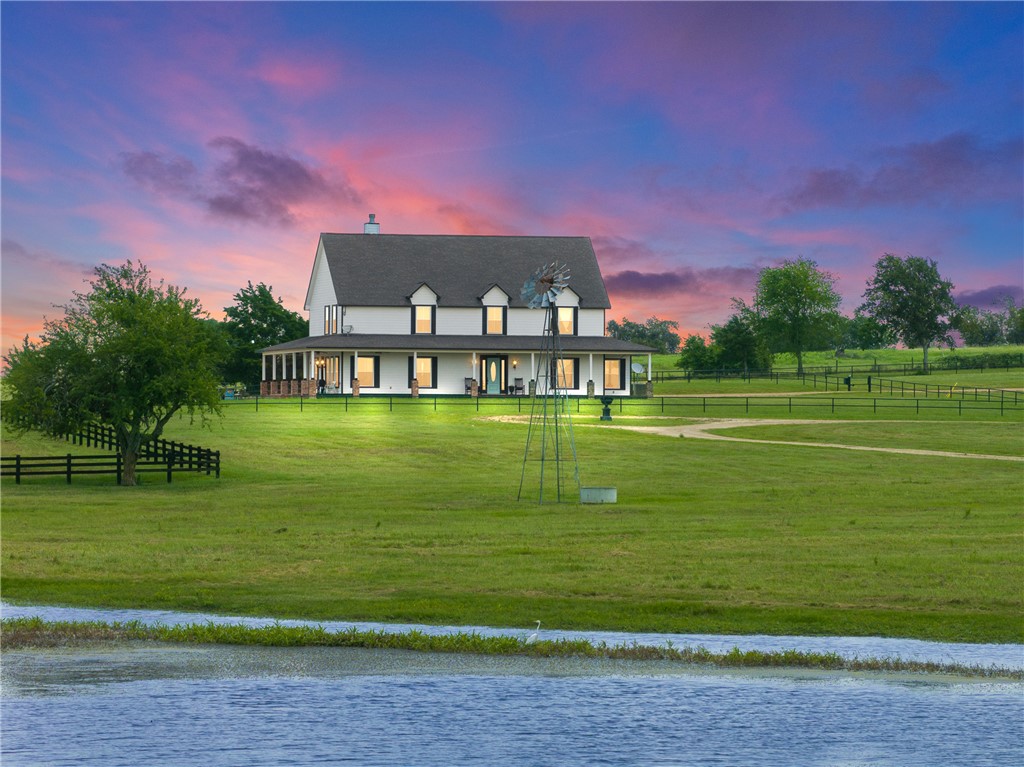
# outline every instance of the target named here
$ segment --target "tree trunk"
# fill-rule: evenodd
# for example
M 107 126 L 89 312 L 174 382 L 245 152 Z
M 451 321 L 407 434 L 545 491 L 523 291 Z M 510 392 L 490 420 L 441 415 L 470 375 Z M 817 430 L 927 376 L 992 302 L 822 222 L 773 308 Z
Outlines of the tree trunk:
M 925 343 L 923 347 L 923 372 L 928 373 L 928 356 L 929 344 Z
M 137 481 L 136 466 L 138 455 L 137 451 L 126 451 L 122 452 L 122 477 L 121 486 L 137 486 Z
M 801 348 L 796 350 L 797 364 L 797 375 L 802 375 L 803 373 L 802 352 Z
M 136 467 L 143 438 L 137 429 L 120 428 L 118 432 L 118 442 L 122 457 L 122 486 L 136 486 L 138 483 Z

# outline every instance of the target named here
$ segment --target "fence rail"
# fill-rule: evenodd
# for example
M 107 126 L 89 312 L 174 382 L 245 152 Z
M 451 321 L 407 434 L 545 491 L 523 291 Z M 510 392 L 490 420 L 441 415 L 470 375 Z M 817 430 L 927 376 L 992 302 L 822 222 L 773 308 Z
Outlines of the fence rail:
M 16 484 L 20 484 L 23 476 L 65 476 L 69 485 L 73 477 L 77 475 L 115 475 L 117 484 L 121 483 L 124 467 L 122 454 L 78 455 L 70 454 L 59 456 L 3 456 L 0 460 L 0 475 L 15 477 Z M 215 451 L 205 451 L 213 456 L 203 456 L 197 453 L 168 453 L 161 459 L 152 456 L 139 459 L 136 464 L 135 473 L 163 473 L 170 484 L 174 472 L 204 472 L 208 475 L 215 472 L 219 478 L 219 454 Z
M 652 379 L 657 382 L 700 379 L 731 380 L 746 380 L 760 378 L 797 377 L 796 369 L 787 370 L 775 368 L 771 369 L 732 370 L 726 369 L 668 369 L 651 371 Z M 925 372 L 922 363 L 883 363 L 843 364 L 838 360 L 833 365 L 804 366 L 804 374 L 834 375 L 878 374 L 882 373 L 908 375 Z M 976 360 L 971 358 L 940 359 L 929 363 L 928 372 L 950 371 L 955 372 L 971 370 L 1010 370 L 1024 367 L 1024 354 L 1006 356 L 996 361 L 982 358 Z
M 115 428 L 100 424 L 90 424 L 75 433 L 65 435 L 66 441 L 79 446 L 103 448 L 116 452 L 104 455 L 4 456 L 0 460 L 0 476 L 15 476 L 17 485 L 23 476 L 64 475 L 70 484 L 73 475 L 106 474 L 115 475 L 118 485 L 122 479 L 124 459 L 119 451 Z M 220 477 L 221 461 L 219 452 L 193 445 L 161 439 L 144 442 L 140 447 L 136 464 L 136 473 L 164 473 L 169 483 L 174 472 L 203 473 Z
M 686 413 L 698 410 L 703 414 L 717 409 L 741 408 L 746 412 L 756 409 L 776 408 L 791 412 L 813 408 L 827 409 L 832 413 L 846 409 L 870 410 L 874 413 L 886 410 L 939 410 L 956 411 L 958 415 L 968 412 L 982 410 L 1001 414 L 1024 411 L 1024 397 L 996 399 L 946 398 L 908 398 L 866 397 L 853 395 L 821 396 L 814 394 L 791 396 L 762 395 L 734 396 L 712 394 L 701 396 L 622 397 L 610 398 L 609 406 L 619 412 L 656 410 L 660 413 Z M 453 396 L 418 397 L 383 395 L 342 395 L 326 399 L 306 398 L 258 398 L 231 403 L 230 408 L 254 407 L 257 413 L 262 408 L 296 407 L 327 411 L 334 409 L 344 412 L 366 408 L 385 408 L 390 412 L 415 407 L 435 410 L 448 407 L 471 408 L 478 412 L 489 410 L 506 412 L 530 413 L 533 398 L 510 396 L 469 398 Z M 603 406 L 602 398 L 572 397 L 568 401 L 576 413 L 600 412 Z

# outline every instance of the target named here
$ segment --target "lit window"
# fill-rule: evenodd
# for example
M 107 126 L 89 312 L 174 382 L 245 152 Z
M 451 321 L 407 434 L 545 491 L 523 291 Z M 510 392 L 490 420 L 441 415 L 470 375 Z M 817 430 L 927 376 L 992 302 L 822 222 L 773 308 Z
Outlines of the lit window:
M 325 305 L 324 310 L 324 328 L 323 335 L 337 334 L 339 331 L 339 319 L 343 314 L 342 307 L 338 305 Z
M 378 385 L 377 377 L 379 369 L 379 357 L 375 356 L 359 356 L 357 366 L 357 377 L 361 388 L 376 388 Z
M 415 371 L 413 371 L 413 357 L 409 358 L 410 379 L 414 377 L 417 380 L 419 388 L 424 389 L 435 388 L 436 385 L 437 357 L 429 357 L 417 356 L 415 364 Z
M 576 389 L 576 359 L 562 359 L 556 360 L 557 366 L 557 388 L 562 389 Z
M 564 335 L 575 335 L 576 317 L 576 307 L 557 307 L 558 329 L 559 334 Z
M 505 326 L 506 308 L 501 306 L 489 306 L 485 308 L 485 334 L 490 335 L 505 335 Z
M 416 334 L 432 334 L 434 331 L 434 321 L 435 307 L 431 305 L 418 305 L 413 307 L 413 332 Z
M 605 366 L 604 388 L 617 390 L 623 388 L 624 368 L 625 360 L 621 359 L 605 359 Z

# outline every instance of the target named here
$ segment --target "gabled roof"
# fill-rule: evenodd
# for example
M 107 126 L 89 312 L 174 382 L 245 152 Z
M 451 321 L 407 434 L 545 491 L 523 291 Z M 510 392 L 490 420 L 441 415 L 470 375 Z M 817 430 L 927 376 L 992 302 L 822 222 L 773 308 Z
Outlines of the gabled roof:
M 585 237 L 483 236 L 359 234 L 324 234 L 321 239 L 339 304 L 354 306 L 408 306 L 410 295 L 425 282 L 440 296 L 438 306 L 479 307 L 481 296 L 496 285 L 509 295 L 511 307 L 525 307 L 520 295 L 523 284 L 534 271 L 555 261 L 570 266 L 569 286 L 579 296 L 581 308 L 610 308 L 608 296 L 590 239 Z

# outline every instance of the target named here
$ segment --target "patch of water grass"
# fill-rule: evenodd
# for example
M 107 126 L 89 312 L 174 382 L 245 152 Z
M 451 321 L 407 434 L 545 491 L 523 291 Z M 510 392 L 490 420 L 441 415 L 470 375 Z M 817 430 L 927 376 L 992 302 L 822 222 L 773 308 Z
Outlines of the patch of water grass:
M 319 626 L 299 627 L 276 624 L 262 627 L 200 623 L 150 627 L 138 622 L 51 622 L 36 618 L 4 619 L 1 625 L 4 649 L 63 647 L 112 642 L 149 642 L 284 647 L 327 647 L 552 658 L 579 658 L 636 661 L 667 661 L 681 664 L 728 669 L 782 668 L 853 672 L 923 673 L 1017 680 L 1024 679 L 1024 671 L 996 667 L 904 660 L 897 658 L 848 658 L 835 653 L 819 653 L 788 649 L 773 651 L 731 649 L 725 652 L 713 652 L 703 647 L 676 647 L 671 644 L 657 646 L 629 643 L 612 645 L 580 639 L 529 640 L 514 636 L 484 636 L 475 632 L 429 634 L 415 630 L 400 633 L 352 628 L 333 632 Z

